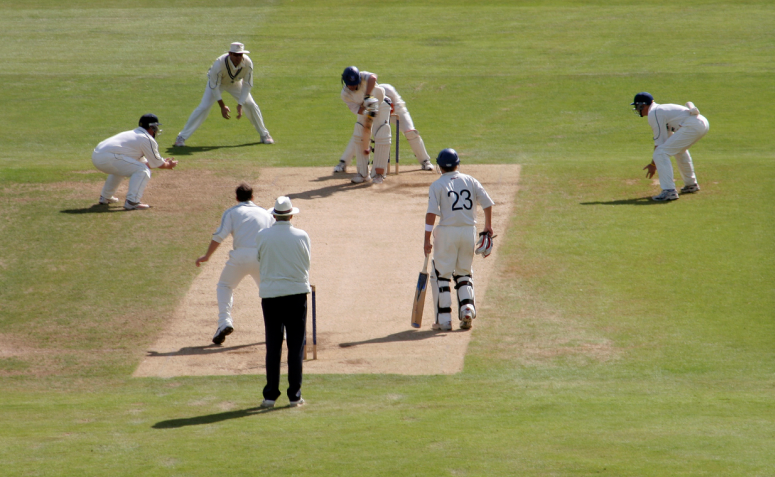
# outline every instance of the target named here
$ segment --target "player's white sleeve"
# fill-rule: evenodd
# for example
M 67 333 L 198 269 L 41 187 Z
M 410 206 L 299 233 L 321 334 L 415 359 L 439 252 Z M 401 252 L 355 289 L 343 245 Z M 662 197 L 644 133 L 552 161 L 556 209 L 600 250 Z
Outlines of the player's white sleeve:
M 151 168 L 157 168 L 164 164 L 164 160 L 158 152 L 158 145 L 154 139 L 144 131 L 144 138 L 140 136 L 139 142 L 141 150 L 148 163 Z
M 473 178 L 475 189 L 476 199 L 483 209 L 485 209 L 494 205 L 494 202 L 478 180 Z
M 250 94 L 253 84 L 253 66 L 252 61 L 246 58 L 247 61 L 244 67 L 248 70 L 242 80 L 242 87 L 239 102 L 240 105 L 244 105 L 247 99 Z
M 431 213 L 440 216 L 440 208 L 439 199 L 437 195 L 437 190 L 431 185 L 429 192 L 429 202 L 428 206 L 427 213 Z
M 232 232 L 232 227 L 231 214 L 232 208 L 230 208 L 226 211 L 225 211 L 222 217 L 221 223 L 219 227 L 213 235 L 211 239 L 221 244 L 225 238 Z
M 222 98 L 220 90 L 221 74 L 223 63 L 222 57 L 217 58 L 208 72 L 208 87 L 212 92 L 213 96 L 216 101 L 220 101 Z
M 653 105 L 648 114 L 648 121 L 653 133 L 653 138 L 655 146 L 660 145 L 666 141 L 668 136 L 664 122 L 664 118 L 660 117 L 659 111 L 656 103 L 652 103 Z

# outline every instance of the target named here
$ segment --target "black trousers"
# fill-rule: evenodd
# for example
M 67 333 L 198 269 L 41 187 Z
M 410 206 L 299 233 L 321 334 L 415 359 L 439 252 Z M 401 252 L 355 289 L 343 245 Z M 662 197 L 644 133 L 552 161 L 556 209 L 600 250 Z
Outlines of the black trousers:
M 262 299 L 262 307 L 265 327 L 266 345 L 266 363 L 267 383 L 263 390 L 263 397 L 268 400 L 276 400 L 281 394 L 279 388 L 281 360 L 284 331 L 287 336 L 288 360 L 288 378 L 289 386 L 287 390 L 287 395 L 290 401 L 298 401 L 301 397 L 303 350 L 306 340 L 307 294 L 302 294 L 292 295 Z

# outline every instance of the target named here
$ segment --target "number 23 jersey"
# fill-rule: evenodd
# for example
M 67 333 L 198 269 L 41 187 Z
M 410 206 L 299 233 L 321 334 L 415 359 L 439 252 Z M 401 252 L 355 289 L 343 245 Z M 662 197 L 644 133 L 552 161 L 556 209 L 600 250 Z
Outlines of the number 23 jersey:
M 492 206 L 494 203 L 477 179 L 457 171 L 445 173 L 438 179 L 431 184 L 429 191 L 429 202 L 427 212 L 440 216 L 439 226 L 472 226 L 476 224 L 476 206 L 477 202 L 484 209 Z

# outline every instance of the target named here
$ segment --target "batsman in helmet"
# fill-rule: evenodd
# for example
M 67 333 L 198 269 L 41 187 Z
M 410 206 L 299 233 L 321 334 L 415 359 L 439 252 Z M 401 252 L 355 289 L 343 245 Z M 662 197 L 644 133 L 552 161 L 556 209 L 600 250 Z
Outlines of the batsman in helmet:
M 344 70 L 341 77 L 343 85 L 341 93 L 341 98 L 351 111 L 358 116 L 353 133 L 353 139 L 356 143 L 355 152 L 357 173 L 350 179 L 354 183 L 361 183 L 371 181 L 375 183 L 382 183 L 385 177 L 389 159 L 392 136 L 390 124 L 390 105 L 386 95 L 384 89 L 377 84 L 377 75 L 366 71 L 359 71 L 357 67 L 351 66 Z M 369 172 L 369 158 L 371 151 L 371 139 L 373 135 L 374 141 L 373 171 Z
M 488 256 L 492 246 L 492 207 L 494 203 L 477 179 L 457 171 L 460 161 L 455 149 L 443 149 L 435 159 L 442 172 L 441 177 L 432 183 L 429 190 L 429 200 L 425 223 L 424 253 L 428 256 L 433 250 L 431 289 L 436 310 L 436 320 L 432 329 L 447 331 L 451 330 L 452 303 L 451 294 L 452 281 L 457 292 L 458 314 L 461 329 L 470 329 L 476 312 L 472 266 L 475 252 Z M 485 217 L 484 229 L 477 250 L 476 211 L 477 203 L 482 207 Z M 438 226 L 434 227 L 437 215 L 439 219 Z

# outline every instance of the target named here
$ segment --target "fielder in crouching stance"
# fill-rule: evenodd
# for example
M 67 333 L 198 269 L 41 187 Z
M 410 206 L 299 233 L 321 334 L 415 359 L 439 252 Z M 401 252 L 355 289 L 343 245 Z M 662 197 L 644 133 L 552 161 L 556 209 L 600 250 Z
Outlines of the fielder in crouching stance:
M 371 72 L 360 71 L 354 65 L 346 68 L 342 74 L 342 81 L 344 85 L 341 92 L 341 98 L 352 112 L 358 116 L 351 141 L 355 143 L 355 152 L 357 173 L 350 179 L 354 183 L 363 183 L 371 180 L 375 183 L 383 183 L 388 164 L 392 137 L 389 121 L 390 117 L 390 105 L 384 89 L 377 84 L 377 76 Z M 369 156 L 371 149 L 370 141 L 373 134 L 375 143 L 373 160 L 374 166 L 370 176 L 369 171 Z
M 244 105 L 244 112 L 260 136 L 262 144 L 274 144 L 273 140 L 264 124 L 261 112 L 251 94 L 253 83 L 253 62 L 246 54 L 251 52 L 245 50 L 242 43 L 235 42 L 230 45 L 230 50 L 216 59 L 207 74 L 208 80 L 200 105 L 192 112 L 184 128 L 178 135 L 174 144 L 177 148 L 185 146 L 185 142 L 197 130 L 207 117 L 213 104 L 218 102 L 223 119 L 230 119 L 230 110 L 222 100 L 222 92 L 226 91 L 237 100 L 237 120 L 242 117 Z
M 250 185 L 243 183 L 236 188 L 236 199 L 238 204 L 226 210 L 223 215 L 220 226 L 213 235 L 206 254 L 195 260 L 198 268 L 202 262 L 207 262 L 223 241 L 229 234 L 233 234 L 233 249 L 229 254 L 229 259 L 225 265 L 217 285 L 217 296 L 219 312 L 218 328 L 212 340 L 214 344 L 222 344 L 227 336 L 233 332 L 233 322 L 231 314 L 234 290 L 246 275 L 250 275 L 258 286 L 260 282 L 260 269 L 257 257 L 256 239 L 259 231 L 272 226 L 275 221 L 269 212 L 253 203 L 253 190 Z
M 422 138 L 414 127 L 412 118 L 403 100 L 395 88 L 389 84 L 378 84 L 384 89 L 386 96 L 390 99 L 393 113 L 390 117 L 391 126 L 395 125 L 394 115 L 398 120 L 399 131 L 404 134 L 418 162 L 421 166 L 422 170 L 431 171 L 435 171 L 431 163 Z M 339 162 L 334 168 L 334 173 L 345 172 L 356 153 L 360 139 L 353 135 L 346 149 Z
M 436 161 L 442 171 L 442 176 L 431 184 L 429 191 L 429 203 L 426 215 L 424 249 L 427 256 L 434 247 L 431 277 L 431 288 L 436 309 L 436 321 L 432 329 L 448 331 L 452 329 L 451 322 L 452 303 L 451 298 L 451 280 L 455 280 L 458 302 L 458 314 L 461 329 L 470 329 L 476 314 L 474 290 L 472 275 L 472 266 L 476 243 L 476 208 L 477 202 L 483 209 L 485 217 L 484 233 L 492 237 L 492 207 L 494 203 L 482 186 L 475 178 L 458 172 L 459 158 L 454 149 L 444 149 L 439 154 Z M 439 225 L 434 229 L 436 216 L 440 216 Z M 431 242 L 431 233 L 434 237 L 433 246 Z
M 635 94 L 633 103 L 634 111 L 642 117 L 646 116 L 653 131 L 654 149 L 652 162 L 643 169 L 647 171 L 647 178 L 652 178 L 657 171 L 662 191 L 659 195 L 652 197 L 653 201 L 664 202 L 678 199 L 670 156 L 674 156 L 684 184 L 681 193 L 693 193 L 700 190 L 695 174 L 689 148 L 707 134 L 709 127 L 708 121 L 690 101 L 684 106 L 673 104 L 661 104 L 655 103 L 652 95 L 646 92 Z
M 124 205 L 125 210 L 144 210 L 151 207 L 141 202 L 142 195 L 151 176 L 151 168 L 172 169 L 179 163 L 172 158 L 163 159 L 158 151 L 158 145 L 155 138 L 161 131 L 158 117 L 153 114 L 145 114 L 140 119 L 138 128 L 120 133 L 99 143 L 93 152 L 92 161 L 96 168 L 108 175 L 100 196 L 99 204 L 106 205 L 120 201 L 114 195 L 124 177 L 130 177 L 129 186 Z

